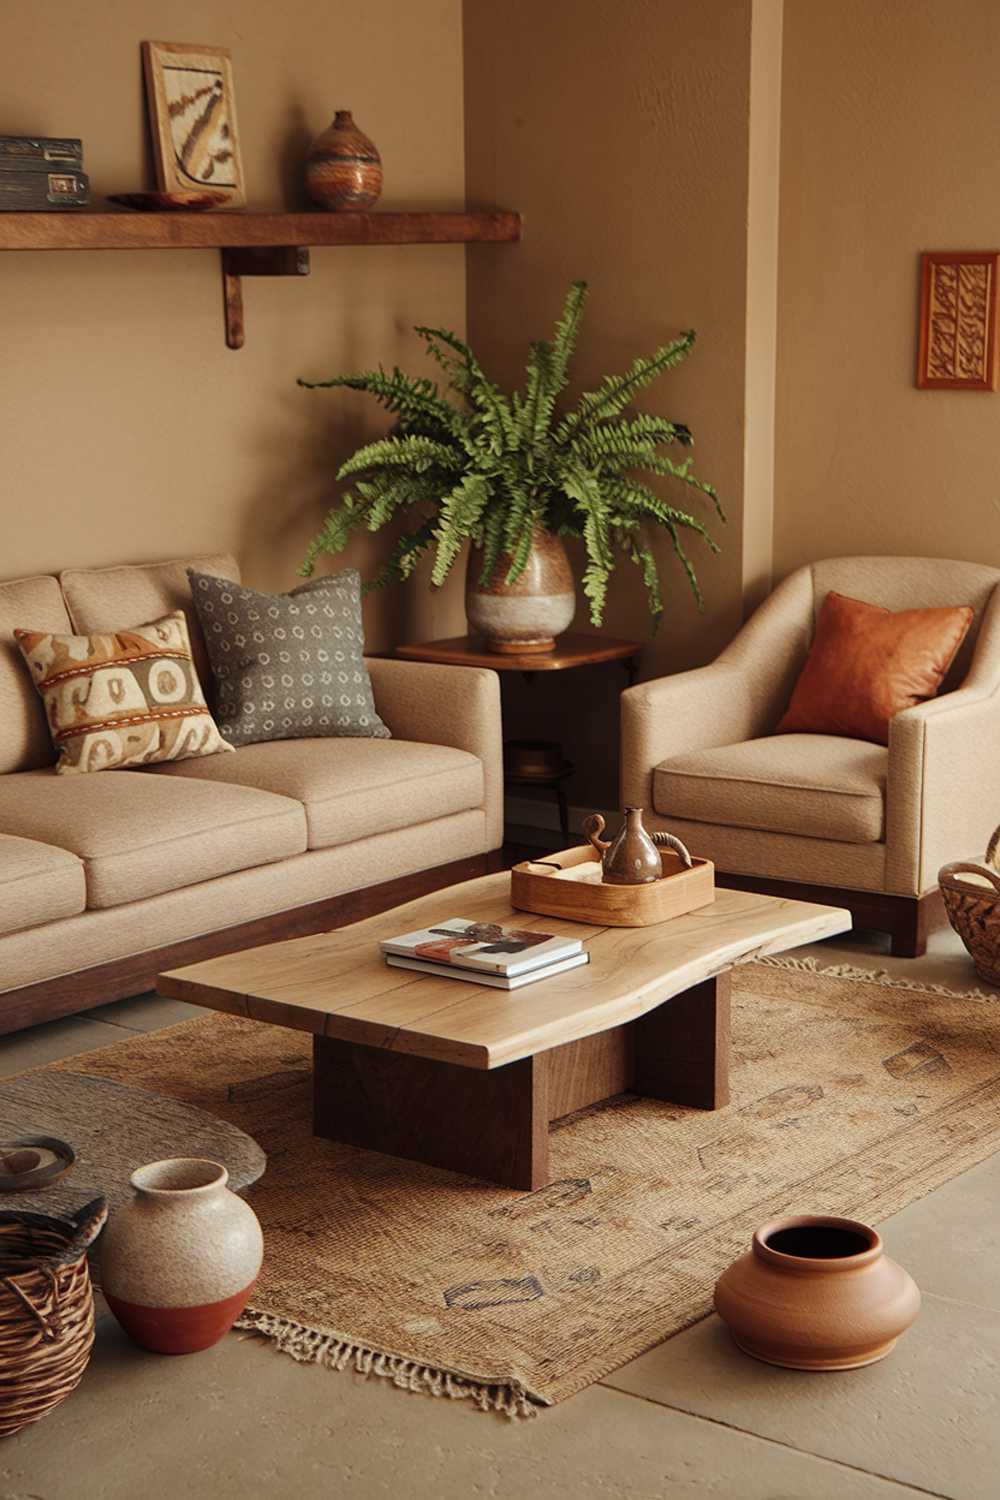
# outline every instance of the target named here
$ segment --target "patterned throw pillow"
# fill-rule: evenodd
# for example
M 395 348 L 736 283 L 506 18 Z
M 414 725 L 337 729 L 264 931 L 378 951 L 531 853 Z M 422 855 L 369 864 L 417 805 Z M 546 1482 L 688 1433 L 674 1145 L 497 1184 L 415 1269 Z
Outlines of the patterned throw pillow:
M 216 686 L 216 710 L 222 734 L 235 746 L 262 741 L 321 736 L 390 738 L 390 733 L 376 712 L 370 681 L 364 662 L 359 572 L 353 569 L 302 585 L 288 594 L 272 595 L 189 569 L 193 598 L 205 638 Z
M 184 613 L 178 611 L 136 629 L 111 634 L 67 635 L 17 629 L 13 632 L 43 700 L 52 737 L 60 753 L 56 769 L 59 774 L 87 772 L 189 758 L 232 750 L 222 739 L 207 706 L 194 668 Z

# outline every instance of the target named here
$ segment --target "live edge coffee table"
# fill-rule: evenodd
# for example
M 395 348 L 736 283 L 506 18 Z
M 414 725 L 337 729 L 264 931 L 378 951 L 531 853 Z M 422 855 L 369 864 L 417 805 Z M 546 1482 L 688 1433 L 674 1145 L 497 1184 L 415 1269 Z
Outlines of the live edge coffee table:
M 719 890 L 713 904 L 684 916 L 643 929 L 602 928 L 514 911 L 509 902 L 509 874 L 497 873 L 450 888 L 341 929 L 210 959 L 160 976 L 159 992 L 200 1006 L 311 1033 L 314 1039 L 314 1131 L 320 1136 L 466 1173 L 529 1191 L 547 1183 L 549 1122 L 624 1091 L 712 1110 L 728 1103 L 729 1033 L 729 973 L 734 965 L 845 931 L 852 923 L 845 910 L 732 890 Z M 387 966 L 378 951 L 378 940 L 457 916 L 582 937 L 591 956 L 589 965 L 511 992 Z

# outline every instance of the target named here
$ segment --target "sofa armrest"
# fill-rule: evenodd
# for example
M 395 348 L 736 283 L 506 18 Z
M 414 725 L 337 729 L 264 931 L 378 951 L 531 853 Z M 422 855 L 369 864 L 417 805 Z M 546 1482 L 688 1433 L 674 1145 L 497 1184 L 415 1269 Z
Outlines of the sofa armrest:
M 791 690 L 807 654 L 812 626 L 812 583 L 805 567 L 788 577 L 758 609 L 716 661 L 710 665 L 637 685 L 621 694 L 621 804 L 652 808 L 652 772 L 657 765 L 674 756 L 757 738 L 772 731 L 791 694 Z
M 718 662 L 709 666 L 642 683 L 621 693 L 621 744 L 620 789 L 622 806 L 640 806 L 649 811 L 653 806 L 653 769 L 666 759 L 692 751 L 732 743 L 751 737 L 751 723 L 740 688 L 740 673 Z
M 447 745 L 476 755 L 483 764 L 488 850 L 500 847 L 503 837 L 503 791 L 502 730 L 499 679 L 495 672 L 482 668 L 433 664 L 381 658 L 366 658 L 377 710 L 394 737 L 425 743 Z
M 1000 621 L 1000 595 L 996 590 L 984 614 L 971 667 L 962 687 L 899 713 L 890 722 L 886 802 L 887 890 L 913 896 L 934 888 L 941 865 L 956 858 L 981 857 L 994 827 L 1000 822 Z

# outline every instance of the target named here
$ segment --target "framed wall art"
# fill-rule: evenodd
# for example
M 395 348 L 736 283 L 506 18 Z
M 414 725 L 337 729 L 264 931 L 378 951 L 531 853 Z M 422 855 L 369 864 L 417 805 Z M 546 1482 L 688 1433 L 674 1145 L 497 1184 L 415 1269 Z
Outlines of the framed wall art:
M 235 105 L 230 53 L 224 48 L 176 43 L 146 41 L 141 44 L 147 97 L 159 189 L 167 193 L 210 191 L 226 193 L 227 205 L 240 206 L 246 202 Z
M 997 387 L 997 250 L 967 252 L 924 252 L 922 262 L 917 384 L 920 389 L 995 391 Z

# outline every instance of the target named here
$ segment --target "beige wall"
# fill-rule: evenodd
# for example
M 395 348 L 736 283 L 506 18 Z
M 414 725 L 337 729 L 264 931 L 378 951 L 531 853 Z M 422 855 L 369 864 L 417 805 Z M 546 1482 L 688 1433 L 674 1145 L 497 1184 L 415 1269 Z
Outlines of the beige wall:
M 465 271 L 462 247 L 406 247 L 394 249 L 314 250 L 311 279 L 257 279 L 245 283 L 247 342 L 242 352 L 224 346 L 218 254 L 214 252 L 16 253 L 0 257 L 0 406 L 3 444 L 0 577 L 113 561 L 136 561 L 228 546 L 240 553 L 251 581 L 286 588 L 330 500 L 337 461 L 380 425 L 375 408 L 363 398 L 301 391 L 296 376 L 321 377 L 382 362 L 414 364 L 423 357 L 409 327 L 415 322 L 464 323 Z M 299 207 L 299 164 L 304 144 L 328 123 L 336 107 L 349 107 L 380 147 L 385 165 L 384 207 L 462 207 L 464 195 L 461 0 L 281 0 L 102 0 L 94 6 L 63 0 L 29 5 L 0 0 L 0 131 L 81 135 L 95 194 L 154 185 L 146 137 L 139 48 L 142 38 L 211 42 L 231 48 L 250 205 Z M 417 590 L 380 597 L 369 605 L 369 641 L 444 633 L 462 622 L 461 602 Z M 385 544 L 364 538 L 348 558 L 369 568 Z
M 815 557 L 856 553 L 939 555 L 995 563 L 1000 557 L 1000 395 L 918 391 L 914 386 L 919 251 L 988 248 L 999 245 L 997 195 L 997 76 L 1000 65 L 1000 6 L 993 0 L 845 0 L 836 4 L 786 0 L 781 200 L 779 366 L 775 564 L 779 574 Z
M 691 325 L 699 339 L 690 360 L 643 394 L 641 407 L 691 424 L 698 468 L 717 485 L 729 514 L 718 559 L 697 542 L 692 549 L 708 604 L 699 617 L 666 538 L 657 539 L 668 611 L 653 641 L 641 582 L 631 568 L 613 580 L 606 631 L 645 640 L 642 674 L 650 676 L 708 659 L 729 639 L 741 619 L 744 575 L 744 424 L 748 379 L 768 381 L 774 362 L 747 370 L 747 318 L 751 0 L 625 0 L 614 7 L 594 0 L 466 0 L 466 155 L 470 207 L 498 203 L 525 212 L 524 242 L 504 257 L 469 252 L 468 323 L 471 340 L 490 369 L 506 382 L 519 379 L 527 340 L 547 334 L 570 279 L 581 275 L 591 283 L 591 300 L 576 364 L 576 391 Z M 575 802 L 615 803 L 619 670 L 590 668 L 531 686 L 508 683 L 505 701 L 509 729 L 561 739 L 573 759 L 587 763 L 570 786 Z M 771 65 L 758 58 L 757 77 L 776 95 L 775 48 L 780 47 L 780 4 L 768 3 Z M 757 281 L 773 281 L 774 199 L 760 214 L 760 233 L 773 242 L 752 270 Z M 759 141 L 757 182 L 770 192 L 778 137 L 774 128 Z M 753 537 L 746 569 L 754 579 L 767 564 L 769 525 Z

